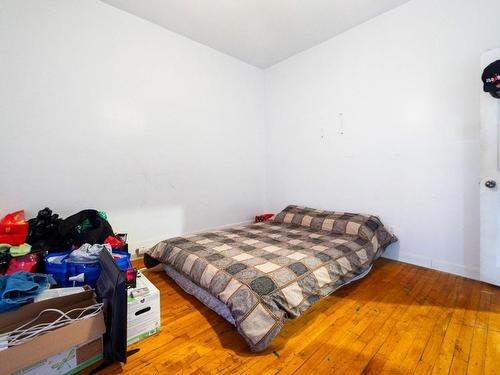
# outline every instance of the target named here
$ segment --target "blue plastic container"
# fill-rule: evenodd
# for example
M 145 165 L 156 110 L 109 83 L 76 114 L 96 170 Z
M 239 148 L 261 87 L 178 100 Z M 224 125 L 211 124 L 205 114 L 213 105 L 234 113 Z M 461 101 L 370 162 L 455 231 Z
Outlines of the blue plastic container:
M 130 260 L 131 256 L 129 252 L 127 251 L 117 250 L 113 250 L 112 253 L 116 263 L 121 270 L 125 271 L 132 266 Z
M 51 274 L 60 287 L 79 286 L 88 285 L 94 288 L 101 271 L 100 262 L 88 263 L 74 263 L 69 261 L 68 258 L 70 252 L 64 252 L 62 253 L 54 253 L 50 254 L 45 257 L 45 270 L 47 274 Z M 130 255 L 127 251 L 114 250 L 112 254 L 119 268 L 124 271 L 131 266 Z M 70 281 L 69 278 L 83 274 L 84 274 L 84 282 Z
M 66 260 L 70 252 L 64 252 L 60 253 L 53 253 L 46 256 L 44 260 L 45 262 L 45 274 L 51 274 L 59 286 L 64 287 L 73 285 L 69 283 L 67 273 L 67 264 Z
M 68 282 L 72 287 L 72 285 L 79 286 L 88 285 L 95 288 L 96 283 L 101 271 L 101 267 L 99 262 L 91 263 L 74 263 L 66 260 L 67 266 L 67 274 Z M 83 273 L 84 275 L 84 281 L 82 282 L 75 281 L 75 282 L 69 280 L 70 276 L 71 277 L 77 276 Z

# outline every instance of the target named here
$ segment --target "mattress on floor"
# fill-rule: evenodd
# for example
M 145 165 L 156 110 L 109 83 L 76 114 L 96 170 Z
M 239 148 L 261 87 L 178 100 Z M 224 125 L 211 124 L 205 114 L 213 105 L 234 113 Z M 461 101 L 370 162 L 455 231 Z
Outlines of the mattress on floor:
M 172 279 L 187 293 L 195 297 L 206 306 L 221 316 L 232 325 L 235 325 L 235 321 L 226 305 L 208 292 L 206 290 L 195 284 L 180 272 L 168 264 L 163 265 L 166 274 Z
M 252 351 L 263 351 L 282 328 L 285 320 L 297 317 L 317 300 L 328 295 L 340 287 L 367 273 L 373 263 L 382 253 L 387 246 L 397 240 L 383 225 L 377 216 L 327 211 L 289 205 L 271 221 L 210 232 L 182 236 L 160 242 L 147 252 L 149 256 L 169 266 L 225 306 L 227 310 L 221 309 L 220 303 L 210 308 L 229 314 L 238 331 L 246 341 Z M 211 299 L 204 294 L 203 298 L 207 301 Z
M 168 264 L 164 264 L 163 268 L 166 274 L 172 279 L 187 293 L 193 296 L 205 305 L 225 319 L 228 322 L 234 326 L 237 325 L 228 307 L 218 299 L 209 293 L 204 289 L 195 284 L 184 275 Z M 371 271 L 372 265 L 367 270 L 341 286 L 345 286 L 366 276 Z

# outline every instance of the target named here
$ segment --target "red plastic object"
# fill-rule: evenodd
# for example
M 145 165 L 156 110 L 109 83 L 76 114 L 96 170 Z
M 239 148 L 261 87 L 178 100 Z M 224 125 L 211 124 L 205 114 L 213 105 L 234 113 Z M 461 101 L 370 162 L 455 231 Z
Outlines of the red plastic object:
M 255 216 L 255 222 L 263 222 L 271 219 L 274 215 L 275 214 L 263 214 Z
M 24 210 L 20 210 L 12 213 L 7 214 L 0 222 L 0 243 L 4 243 L 12 245 L 19 245 L 24 243 L 28 232 L 28 224 L 25 220 Z
M 106 243 L 110 245 L 113 249 L 120 248 L 121 248 L 125 245 L 125 241 L 123 241 L 113 236 L 108 236 L 104 241 L 104 243 Z
M 9 263 L 8 269 L 5 273 L 6 275 L 10 275 L 14 273 L 19 271 L 34 272 L 36 271 L 37 259 L 37 254 L 31 253 L 33 254 L 28 254 L 23 256 L 17 257 L 12 258 Z
M 137 269 L 132 267 L 127 269 L 125 274 L 126 276 L 126 282 L 127 286 L 132 288 L 136 288 L 137 273 Z

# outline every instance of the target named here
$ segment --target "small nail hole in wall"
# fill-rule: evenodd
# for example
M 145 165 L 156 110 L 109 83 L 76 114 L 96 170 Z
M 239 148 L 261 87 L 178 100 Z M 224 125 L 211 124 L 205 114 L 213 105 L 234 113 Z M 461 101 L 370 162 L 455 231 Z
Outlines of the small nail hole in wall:
M 338 113 L 339 119 L 339 124 L 340 126 L 339 125 L 340 132 L 339 130 L 340 135 L 343 135 L 344 133 L 344 126 L 343 117 L 343 113 Z

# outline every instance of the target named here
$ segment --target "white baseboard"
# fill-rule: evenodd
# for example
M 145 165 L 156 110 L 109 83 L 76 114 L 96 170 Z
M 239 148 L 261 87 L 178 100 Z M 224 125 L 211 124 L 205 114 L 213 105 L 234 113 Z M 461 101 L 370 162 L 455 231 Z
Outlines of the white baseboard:
M 386 252 L 382 256 L 385 258 L 399 261 L 428 268 L 432 268 L 432 260 L 428 257 L 422 256 L 404 252 L 400 252 L 395 255 L 390 254 Z
M 402 262 L 416 265 L 449 273 L 457 275 L 476 280 L 479 280 L 480 276 L 479 267 L 472 267 L 440 260 L 429 257 L 400 251 L 400 252 L 394 255 L 385 254 L 382 256 L 388 259 L 397 260 Z
M 162 235 L 155 238 L 136 242 L 132 243 L 130 251 L 132 259 L 136 259 L 141 258 L 143 254 L 153 246 L 162 241 L 168 238 L 169 236 Z M 192 232 L 176 234 L 176 235 L 170 237 L 207 232 L 217 230 L 222 230 L 234 227 L 252 224 L 255 221 L 251 220 L 230 224 L 209 228 L 202 229 Z
M 474 267 L 457 264 L 450 263 L 445 261 L 437 260 L 432 260 L 432 266 L 431 268 L 457 275 L 476 280 L 480 280 L 480 272 L 479 267 Z

